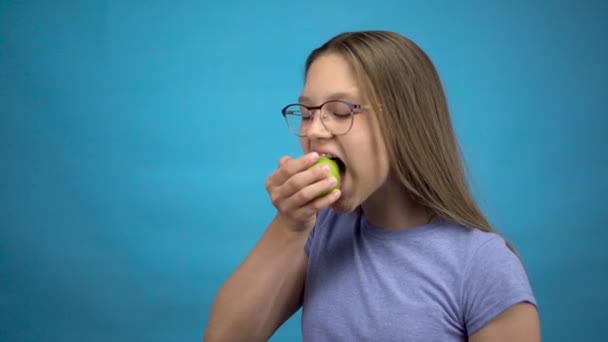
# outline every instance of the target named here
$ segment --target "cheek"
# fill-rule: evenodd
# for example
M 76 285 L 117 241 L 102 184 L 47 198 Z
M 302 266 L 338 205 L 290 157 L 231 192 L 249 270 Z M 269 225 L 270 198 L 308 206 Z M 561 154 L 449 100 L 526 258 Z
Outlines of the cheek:
M 354 176 L 361 180 L 365 179 L 370 181 L 370 178 L 375 178 L 385 172 L 386 166 L 386 158 L 375 149 L 368 140 L 368 142 L 358 144 L 355 146 L 361 146 L 358 148 L 353 148 L 349 153 L 353 176 Z
M 377 168 L 377 172 L 381 174 L 384 177 L 388 175 L 389 167 L 388 153 L 387 153 L 382 134 L 377 122 L 374 119 L 373 127 L 370 131 L 370 144 L 373 156 L 376 161 Z
M 354 174 L 360 180 L 375 186 L 387 179 L 389 171 L 389 165 L 388 156 L 382 139 L 378 130 L 371 128 L 362 133 L 355 146 L 361 146 L 353 151 L 353 159 L 355 166 Z
M 364 156 L 359 157 L 357 161 L 357 166 L 358 176 L 365 178 L 369 181 L 376 182 L 378 178 L 384 178 L 388 171 L 386 158 L 378 154 L 373 153 L 369 153 Z

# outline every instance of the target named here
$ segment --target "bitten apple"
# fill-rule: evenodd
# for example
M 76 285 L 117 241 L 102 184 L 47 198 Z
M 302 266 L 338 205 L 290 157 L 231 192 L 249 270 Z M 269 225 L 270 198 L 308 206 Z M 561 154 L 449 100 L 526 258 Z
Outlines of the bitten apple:
M 323 155 L 319 157 L 317 162 L 311 166 L 311 168 L 319 166 L 326 165 L 329 167 L 329 174 L 328 176 L 336 178 L 336 185 L 332 188 L 320 194 L 319 197 L 325 196 L 330 193 L 335 189 L 339 189 L 341 182 L 340 170 L 338 164 L 334 160 L 327 156 Z

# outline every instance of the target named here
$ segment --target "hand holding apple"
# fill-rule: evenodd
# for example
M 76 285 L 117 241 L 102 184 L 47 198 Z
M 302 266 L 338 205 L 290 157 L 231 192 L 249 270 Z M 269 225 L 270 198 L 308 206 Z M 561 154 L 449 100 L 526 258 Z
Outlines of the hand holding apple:
M 285 156 L 280 159 L 278 169 L 269 176 L 266 181 L 266 189 L 270 196 L 272 203 L 278 210 L 278 216 L 288 229 L 295 231 L 304 231 L 313 227 L 316 221 L 316 213 L 320 210 L 333 204 L 342 195 L 339 190 L 341 182 L 339 168 L 335 161 L 326 156 L 320 156 L 316 153 L 310 153 L 298 158 L 293 158 Z M 322 167 L 313 167 L 320 165 L 328 165 L 328 171 Z

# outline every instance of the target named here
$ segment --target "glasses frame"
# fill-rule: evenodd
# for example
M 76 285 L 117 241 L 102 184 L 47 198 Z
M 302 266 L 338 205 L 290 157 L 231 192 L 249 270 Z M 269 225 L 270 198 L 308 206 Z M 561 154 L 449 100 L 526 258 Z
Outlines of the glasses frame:
M 292 103 L 287 105 L 280 110 L 282 114 L 290 131 L 297 136 L 302 137 L 308 136 L 296 132 L 289 123 L 288 117 L 287 109 L 292 106 L 299 106 L 305 108 L 311 112 L 311 120 L 314 120 L 315 114 L 317 109 L 321 113 L 323 113 L 323 108 L 326 104 L 331 103 L 339 102 L 347 105 L 350 109 L 349 117 L 350 121 L 350 125 L 346 131 L 341 133 L 336 133 L 332 130 L 327 127 L 324 119 L 322 115 L 321 120 L 322 124 L 326 130 L 337 136 L 346 134 L 351 130 L 354 122 L 354 115 L 361 113 L 360 111 L 368 108 L 368 104 L 352 103 L 344 100 L 334 99 L 333 100 L 329 100 L 317 106 L 310 106 L 299 103 Z

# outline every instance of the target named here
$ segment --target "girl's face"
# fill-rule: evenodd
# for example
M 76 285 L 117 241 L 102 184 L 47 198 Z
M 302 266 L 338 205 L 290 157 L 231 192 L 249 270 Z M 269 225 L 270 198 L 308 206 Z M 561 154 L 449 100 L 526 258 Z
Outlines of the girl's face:
M 308 134 L 300 139 L 304 153 L 315 151 L 321 153 L 329 153 L 341 160 L 344 167 L 341 171 L 342 176 L 341 197 L 332 207 L 339 211 L 352 211 L 364 202 L 382 186 L 387 182 L 389 171 L 389 162 L 375 113 L 370 110 L 362 110 L 353 116 L 353 122 L 351 130 L 343 135 L 335 135 L 324 128 L 318 109 L 314 114 L 314 118 L 309 127 Z M 337 54 L 326 54 L 317 58 L 310 66 L 300 98 L 300 103 L 311 106 L 317 106 L 329 100 L 337 99 L 342 100 L 355 104 L 365 104 L 365 99 L 359 87 L 355 76 L 349 63 L 341 56 Z

